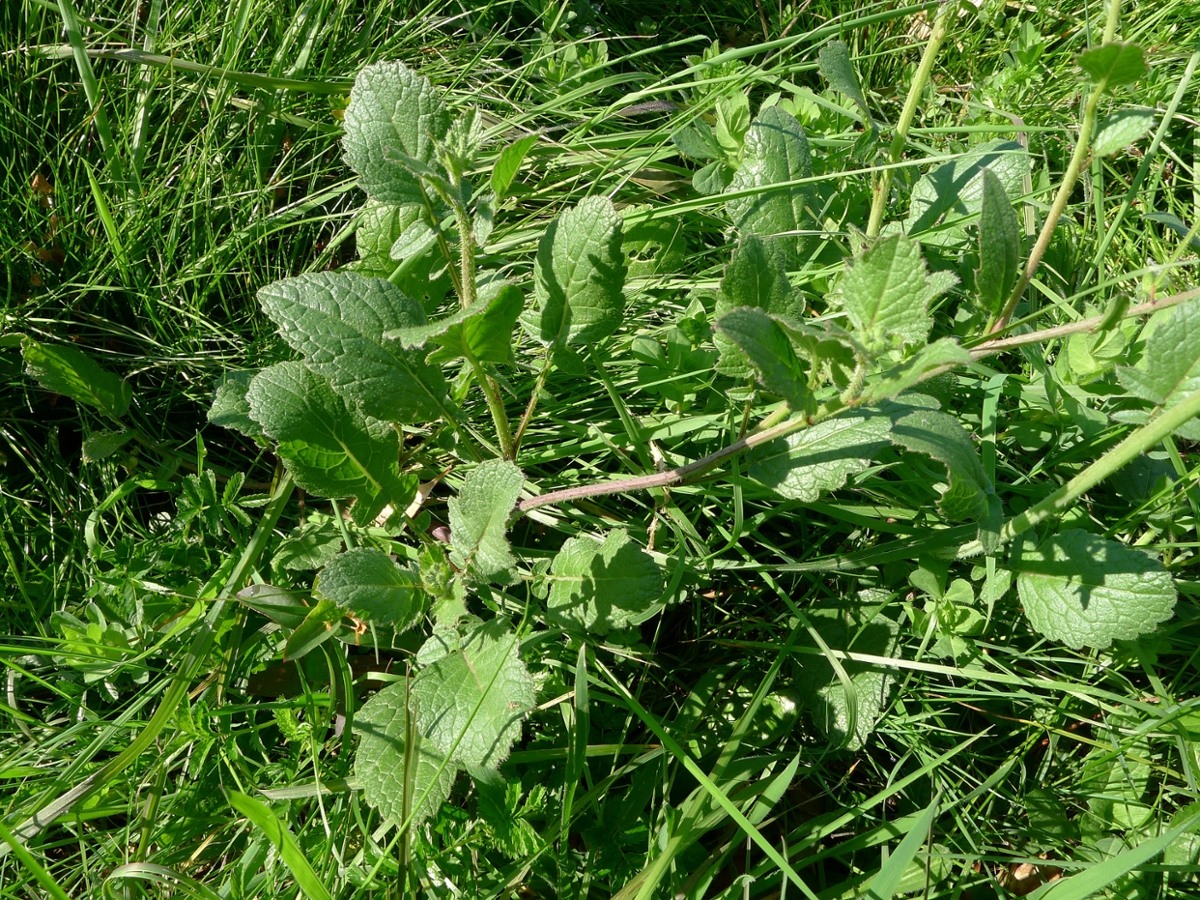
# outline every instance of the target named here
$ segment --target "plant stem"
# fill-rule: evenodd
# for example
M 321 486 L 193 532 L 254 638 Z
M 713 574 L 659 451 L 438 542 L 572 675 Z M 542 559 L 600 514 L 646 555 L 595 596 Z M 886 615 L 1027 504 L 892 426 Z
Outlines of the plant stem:
M 523 500 L 516 506 L 519 513 L 542 506 L 602 495 L 674 486 L 693 479 L 739 453 L 806 427 L 810 427 L 838 413 L 861 404 L 861 397 L 844 403 L 840 398 L 831 401 L 813 416 L 787 420 L 790 410 L 785 406 L 771 413 L 753 433 L 703 458 L 665 472 L 582 485 L 551 492 Z M 977 359 L 1008 348 L 1039 342 L 1094 329 L 1105 317 L 1098 317 L 1023 335 L 986 342 L 971 350 L 972 356 Z M 1125 318 L 1150 313 L 1173 306 L 1200 295 L 1200 288 L 1132 307 L 1125 312 Z M 941 366 L 924 374 L 922 381 L 950 370 L 955 366 Z M 517 435 L 518 443 L 531 414 L 537 389 Z M 1130 437 L 1143 433 L 1143 428 Z
M 463 308 L 468 308 L 474 305 L 477 295 L 475 249 L 475 243 L 472 223 L 468 212 L 458 198 L 449 198 L 454 212 L 459 232 L 460 266 L 460 300 Z
M 1092 135 L 1096 122 L 1099 103 L 1107 87 L 1107 78 L 1102 78 L 1094 87 L 1087 100 L 1075 149 L 1058 191 L 1022 274 L 999 317 L 989 324 L 988 331 L 993 333 L 1004 328 L 1037 270 L 1051 240 L 1058 221 L 1065 210 L 1089 153 Z M 1114 39 L 1120 8 L 1120 0 L 1112 0 L 1104 34 L 1104 43 L 1110 43 Z
M 950 11 L 958 5 L 952 2 L 943 2 L 938 11 L 922 58 L 910 88 L 889 149 L 889 163 L 894 166 L 900 162 L 909 129 L 926 86 L 930 77 L 934 61 L 947 32 Z M 873 188 L 873 200 L 866 234 L 869 241 L 874 240 L 880 232 L 890 190 L 892 170 L 889 166 L 881 172 Z
M 515 455 L 513 439 L 508 418 L 498 384 L 483 368 L 469 348 L 465 348 L 466 358 L 486 398 L 496 431 L 503 458 L 513 460 Z
M 538 395 L 544 387 L 547 378 L 552 364 L 548 353 L 543 367 L 532 390 L 528 404 L 514 438 L 513 459 L 519 449 L 523 436 L 530 422 L 537 404 Z

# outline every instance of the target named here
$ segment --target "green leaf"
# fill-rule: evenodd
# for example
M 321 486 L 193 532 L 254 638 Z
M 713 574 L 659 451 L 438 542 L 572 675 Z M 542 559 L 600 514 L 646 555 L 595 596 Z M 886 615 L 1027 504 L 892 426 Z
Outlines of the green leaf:
M 417 177 L 394 159 L 401 154 L 427 165 L 434 160 L 436 143 L 445 137 L 450 125 L 449 115 L 433 84 L 400 62 L 381 62 L 365 67 L 357 75 L 344 116 L 345 135 L 343 141 L 346 161 L 359 176 L 362 189 L 373 199 L 394 204 L 422 204 L 422 191 Z
M 321 599 L 307 611 L 305 617 L 288 638 L 284 648 L 283 655 L 285 661 L 300 659 L 328 640 L 336 636 L 335 626 L 344 617 L 342 612 L 331 600 Z
M 682 218 L 651 219 L 624 225 L 622 247 L 627 259 L 627 279 L 677 273 L 685 262 L 688 250 L 683 228 L 684 222 Z M 627 220 L 631 213 L 651 209 L 650 205 L 624 208 L 621 213 Z
M 979 244 L 980 266 L 976 273 L 976 285 L 980 306 L 988 315 L 998 315 L 1017 279 L 1021 241 L 1017 216 L 1003 184 L 991 169 L 985 168 L 982 173 L 982 186 L 979 228 Z
M 1154 122 L 1154 112 L 1148 109 L 1130 108 L 1116 111 L 1107 117 L 1099 126 L 1092 141 L 1092 151 L 1095 156 L 1101 157 L 1111 155 L 1128 147 L 1142 138 L 1148 133 Z
M 1048 537 L 1036 550 L 1018 549 L 1008 567 L 1016 571 L 1019 596 L 1032 626 L 1041 634 L 1075 648 L 1090 647 L 1104 650 L 1114 640 L 1138 638 L 1172 616 L 1177 596 L 1171 576 L 1159 561 L 1143 552 L 1080 530 L 1070 530 Z
M 468 633 L 460 645 L 420 671 L 413 684 L 413 693 L 417 701 L 417 720 L 423 734 L 431 745 L 461 766 L 497 768 L 506 758 L 513 743 L 520 737 L 522 720 L 535 704 L 535 692 L 533 680 L 520 658 L 520 640 L 499 619 L 493 619 Z
M 415 728 L 409 729 L 408 695 L 410 682 L 402 681 L 387 686 L 366 702 L 354 717 L 353 731 L 361 737 L 354 763 L 355 774 L 362 786 L 365 798 L 384 817 L 402 823 L 411 819 L 412 827 L 434 815 L 449 795 L 458 770 Z
M 861 110 L 865 121 L 870 121 L 870 115 L 866 100 L 850 59 L 847 45 L 842 40 L 834 40 L 822 47 L 818 54 L 819 68 L 821 73 L 829 83 L 830 87 L 850 98 Z
M 109 457 L 135 437 L 135 432 L 127 430 L 117 432 L 105 431 L 93 433 L 82 444 L 82 457 L 85 462 L 94 462 Z
M 389 422 L 426 422 L 445 413 L 446 384 L 440 369 L 427 365 L 418 351 L 406 351 L 382 337 L 386 331 L 425 324 L 423 308 L 385 279 L 365 277 L 354 273 L 315 273 L 279 281 L 260 289 L 257 296 L 266 314 L 280 327 L 280 332 L 291 347 L 304 355 L 311 370 L 328 378 L 335 391 L 352 403 L 358 403 L 367 415 Z
M 553 221 L 540 240 L 534 268 L 534 284 L 537 307 L 522 317 L 534 336 L 546 346 L 594 343 L 613 333 L 623 321 L 625 299 L 623 291 L 626 269 L 622 248 L 622 219 L 607 197 L 588 197 Z
M 786 331 L 764 311 L 753 307 L 740 307 L 725 314 L 715 324 L 715 328 L 744 352 L 749 359 L 763 387 L 785 399 L 791 409 L 801 411 L 814 409 L 815 403 L 807 382 L 807 372 L 796 355 Z
M 490 460 L 482 463 L 468 474 L 458 495 L 448 501 L 453 561 L 461 568 L 468 568 L 483 581 L 507 580 L 508 574 L 515 564 L 505 534 L 508 522 L 519 497 L 524 478 L 517 466 L 506 460 Z
M 711 129 L 701 121 L 692 120 L 671 134 L 672 140 L 676 147 L 683 155 L 696 160 L 716 160 L 722 156 L 722 152 Z
M 895 397 L 919 384 L 929 373 L 944 366 L 966 365 L 972 362 L 971 354 L 952 338 L 946 337 L 922 347 L 912 356 L 882 373 L 879 377 L 868 382 L 863 394 L 864 403 L 872 405 L 889 398 Z
M 918 243 L 900 235 L 894 235 L 877 243 L 849 267 L 842 279 L 839 290 L 844 307 L 861 339 L 868 347 L 884 347 L 902 344 L 923 344 L 933 324 L 927 309 L 931 300 L 951 285 L 928 276 Z
M 396 238 L 388 250 L 388 256 L 393 261 L 401 261 L 421 256 L 437 243 L 437 232 L 424 218 L 417 218 L 405 227 Z
M 382 551 L 360 546 L 334 558 L 319 575 L 314 586 L 314 592 L 330 600 L 357 617 L 374 623 L 394 626 L 396 632 L 404 631 L 417 623 L 423 613 L 425 594 L 418 573 L 401 567 Z
M 252 416 L 279 445 L 278 452 L 298 486 L 319 496 L 338 498 L 353 496 L 358 499 L 353 516 L 360 525 L 370 523 L 389 502 L 396 509 L 405 509 L 415 491 L 415 476 L 400 477 L 398 469 L 399 442 L 395 431 L 384 422 L 368 418 L 333 392 L 328 382 L 297 361 L 280 363 L 257 374 L 246 393 Z
M 786 264 L 786 252 L 779 240 L 764 240 L 753 234 L 743 234 L 735 248 L 721 283 L 721 295 L 717 303 L 715 315 L 718 319 L 736 307 L 755 307 L 771 312 L 799 315 L 803 310 L 803 300 L 795 295 L 787 275 Z M 716 370 L 722 374 L 741 379 L 747 378 L 753 373 L 743 354 L 729 337 L 719 333 L 715 337 L 715 343 L 721 354 Z
M 468 351 L 479 361 L 506 363 L 512 359 L 511 338 L 512 330 L 524 306 L 524 298 L 520 288 L 506 283 L 486 303 L 481 299 L 474 305 L 426 325 L 392 330 L 384 334 L 384 339 L 397 340 L 405 349 L 422 347 L 430 341 L 441 347 L 429 355 L 430 362 L 440 362 L 465 357 Z
M 801 631 L 801 643 L 822 650 L 818 655 L 803 654 L 797 677 L 797 692 L 806 699 L 816 724 L 831 740 L 852 750 L 860 748 L 873 731 L 889 700 L 894 684 L 894 676 L 869 664 L 843 658 L 841 666 L 849 681 L 849 686 L 841 679 L 811 633 Z M 896 622 L 880 614 L 865 618 L 871 607 L 862 602 L 849 609 L 811 609 L 806 613 L 814 629 L 829 649 L 886 657 L 893 655 L 898 629 Z
M 1193 232 L 1185 222 L 1172 213 L 1159 211 L 1152 211 L 1144 214 L 1142 218 L 1163 225 L 1173 231 L 1181 238 L 1189 241 L 1191 248 L 1195 250 L 1200 250 L 1200 236 Z
M 1200 302 L 1179 305 L 1152 318 L 1147 330 L 1153 329 L 1147 338 L 1142 364 L 1136 367 L 1117 367 L 1117 379 L 1131 394 L 1165 408 L 1173 406 L 1200 388 Z
M 275 848 L 303 894 L 310 900 L 331 900 L 331 895 L 321 882 L 308 861 L 302 848 L 286 825 L 275 815 L 267 805 L 252 797 L 235 791 L 225 790 L 226 796 L 231 806 L 264 834 Z
M 238 431 L 251 438 L 265 438 L 264 433 L 260 424 L 251 417 L 249 405 L 246 396 L 250 384 L 257 370 L 241 370 L 227 373 L 217 385 L 212 404 L 208 413 L 208 421 L 216 425 Z
M 324 566 L 342 551 L 343 539 L 340 531 L 333 519 L 314 516 L 302 525 L 296 527 L 282 540 L 272 556 L 271 564 L 275 572 L 315 570 Z
M 251 585 L 237 594 L 237 598 L 247 607 L 259 613 L 271 621 L 290 629 L 298 628 L 302 624 L 310 609 L 304 599 L 307 593 L 283 588 L 264 583 Z
M 529 150 L 536 144 L 538 139 L 537 135 L 529 135 L 515 141 L 506 147 L 500 154 L 493 167 L 490 182 L 491 188 L 498 201 L 505 197 L 517 174 Z
M 632 541 L 622 528 L 608 532 L 602 543 L 584 535 L 568 539 L 553 560 L 549 576 L 548 623 L 568 630 L 602 635 L 628 627 L 631 621 L 647 611 L 659 599 L 665 585 L 662 571 L 649 554 Z
M 938 505 L 949 520 L 987 520 L 989 516 L 989 496 L 994 492 L 970 437 L 954 417 L 936 410 L 920 410 L 900 418 L 892 427 L 892 440 L 911 451 L 927 455 L 947 466 L 949 487 Z
M 967 240 L 966 225 L 971 217 L 980 214 L 984 188 L 983 170 L 988 169 L 997 176 L 1009 196 L 1019 196 L 1024 193 L 1022 182 L 1029 169 L 1029 152 L 1018 142 L 996 140 L 984 144 L 950 162 L 944 163 L 922 177 L 913 188 L 908 215 L 903 224 L 903 232 L 911 237 L 919 236 L 925 245 L 959 248 Z
M 843 485 L 848 475 L 865 470 L 876 453 L 888 445 L 891 423 L 886 416 L 861 412 L 851 412 L 830 419 L 782 438 L 778 438 L 752 450 L 748 455 L 750 477 L 789 499 L 812 502 L 823 492 L 837 489 Z
M 937 817 L 940 800 L 936 797 L 929 805 L 914 821 L 896 849 L 888 855 L 884 864 L 872 879 L 863 896 L 864 900 L 889 900 L 904 892 L 904 876 L 923 845 L 929 838 L 931 829 Z M 922 871 L 921 887 L 926 883 Z
M 126 381 L 103 368 L 88 355 L 72 346 L 42 344 L 26 336 L 22 341 L 23 355 L 27 374 L 38 382 L 42 388 L 98 409 L 114 419 L 118 419 L 128 411 L 132 398 L 132 388 Z
M 790 254 L 797 252 L 801 239 L 796 233 L 803 230 L 809 218 L 804 208 L 812 195 L 809 185 L 790 185 L 786 183 L 812 177 L 812 162 L 808 141 L 801 125 L 795 118 L 775 105 L 761 111 L 746 133 L 742 165 L 733 176 L 726 192 L 757 191 L 753 195 L 727 200 L 726 208 L 736 231 L 767 235 L 789 235 L 784 239 Z
M 1134 43 L 1113 42 L 1082 52 L 1077 59 L 1078 64 L 1092 82 L 1097 83 L 1103 81 L 1108 89 L 1135 82 L 1143 75 L 1147 68 L 1142 48 Z

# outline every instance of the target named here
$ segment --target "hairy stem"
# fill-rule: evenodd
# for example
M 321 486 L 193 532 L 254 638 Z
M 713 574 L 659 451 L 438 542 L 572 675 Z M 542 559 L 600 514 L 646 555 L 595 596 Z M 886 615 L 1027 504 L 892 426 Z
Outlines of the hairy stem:
M 514 457 L 514 443 L 509 422 L 498 383 L 489 375 L 468 348 L 466 357 L 479 384 L 485 395 L 497 434 L 502 457 L 511 461 Z
M 528 404 L 514 437 L 513 459 L 519 450 L 523 436 L 531 420 L 537 404 L 538 396 L 543 388 L 552 365 L 551 360 L 548 353 L 543 367 L 532 390 Z
M 952 2 L 943 2 L 938 11 L 922 59 L 912 82 L 889 149 L 889 163 L 894 166 L 900 162 L 909 130 L 925 88 L 929 81 L 934 61 L 947 32 L 950 11 L 958 5 Z M 873 199 L 866 233 L 868 240 L 875 240 L 881 229 L 892 177 L 892 169 L 888 167 L 881 172 L 873 188 Z
M 516 507 L 520 513 L 534 508 L 596 496 L 675 486 L 697 478 L 726 460 L 746 450 L 813 425 L 860 403 L 861 397 L 845 404 L 840 398 L 830 401 L 815 416 L 786 419 L 790 412 L 786 406 L 775 411 L 765 419 L 753 433 L 717 451 L 691 463 L 664 472 L 576 486 L 550 492 L 523 500 Z M 972 349 L 971 354 L 976 359 L 1010 348 L 1049 340 L 1094 329 L 1104 320 L 1103 315 L 1094 318 L 1023 335 L 986 342 Z M 1149 314 L 1175 305 L 1200 295 L 1200 288 L 1129 308 L 1122 318 Z M 925 380 L 957 367 L 948 365 L 929 370 L 920 380 Z M 533 399 L 517 438 L 518 442 L 533 408 Z

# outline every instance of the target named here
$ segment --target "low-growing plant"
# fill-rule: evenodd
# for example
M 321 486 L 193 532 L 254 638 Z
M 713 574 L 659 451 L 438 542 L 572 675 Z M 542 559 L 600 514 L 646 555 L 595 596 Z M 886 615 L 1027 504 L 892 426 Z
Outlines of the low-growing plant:
M 816 894 L 759 826 L 796 776 L 800 758 L 749 760 L 747 748 L 768 747 L 805 712 L 829 747 L 862 748 L 898 692 L 899 676 L 887 665 L 905 628 L 949 666 L 979 666 L 994 609 L 1016 597 L 1033 631 L 1068 648 L 1102 650 L 1152 633 L 1176 608 L 1176 585 L 1160 554 L 1113 538 L 1074 511 L 1100 482 L 1148 466 L 1157 447 L 1200 438 L 1200 309 L 1192 291 L 1134 301 L 1114 283 L 1074 322 L 1033 329 L 1044 310 L 1027 297 L 1085 165 L 1144 137 L 1155 118 L 1138 107 L 1105 109 L 1146 72 L 1142 48 L 1116 39 L 1116 2 L 1102 43 L 1078 56 L 1086 98 L 1077 143 L 1037 235 L 1027 241 L 1014 204 L 1031 205 L 1029 153 L 1018 141 L 992 140 L 933 165 L 909 187 L 893 183 L 956 4 L 944 4 L 931 21 L 924 54 L 896 123 L 880 121 L 859 84 L 845 44 L 825 43 L 820 72 L 848 106 L 798 89 L 769 95 L 727 90 L 707 108 L 671 107 L 674 152 L 698 163 L 692 183 L 703 204 L 625 205 L 596 193 L 496 245 L 496 224 L 517 207 L 520 174 L 534 164 L 540 135 L 487 124 L 479 108 L 453 107 L 431 82 L 401 62 L 378 62 L 358 72 L 344 117 L 344 156 L 368 199 L 357 219 L 358 261 L 341 269 L 287 277 L 258 291 L 258 302 L 296 358 L 223 377 L 208 417 L 271 452 L 280 463 L 268 493 L 244 503 L 241 474 L 222 487 L 199 465 L 174 523 L 179 537 L 233 533 L 244 550 L 195 587 L 194 640 L 157 712 L 132 746 L 14 832 L 26 840 L 149 746 L 209 654 L 233 600 L 279 627 L 267 654 L 298 662 L 336 640 L 404 653 L 404 667 L 360 707 L 345 706 L 358 786 L 401 844 L 401 866 L 415 864 L 411 841 L 468 777 L 492 844 L 514 859 L 544 854 L 561 887 L 572 879 L 567 836 L 587 806 L 590 691 L 608 694 L 699 782 L 621 897 L 650 897 L 698 839 L 729 819 L 805 897 Z M 775 663 L 714 746 L 686 745 L 649 714 L 617 674 L 657 615 L 719 582 L 721 554 L 738 546 L 745 490 L 800 507 L 842 490 L 867 501 L 891 477 L 918 482 L 920 536 L 884 541 L 812 564 L 739 548 L 772 599 L 788 607 L 792 632 L 778 636 Z M 995 452 L 1006 375 L 986 360 L 1058 342 L 1055 362 L 1036 361 L 1046 402 L 1064 410 L 1077 434 L 1110 438 L 1057 486 L 1036 478 L 1041 459 L 1007 459 L 1001 484 Z M 153 443 L 129 423 L 131 387 L 79 350 L 25 338 L 25 370 L 44 387 L 98 410 L 114 427 L 87 440 L 84 457 L 102 460 Z M 555 384 L 585 379 L 604 391 L 623 433 L 600 433 L 577 465 L 552 452 L 557 425 L 538 416 Z M 546 683 L 560 691 L 567 738 L 553 777 L 526 797 L 500 773 Z M 720 218 L 727 236 L 714 286 L 674 297 L 669 277 L 700 257 L 688 248 L 687 211 Z M 130 633 L 96 615 L 60 619 L 67 642 L 94 645 L 80 677 L 102 683 L 130 647 Z M 860 590 L 822 604 L 797 603 L 775 578 L 783 572 L 860 572 Z M 698 537 L 671 497 L 698 484 L 731 519 L 725 548 Z M 896 894 L 938 808 L 935 799 L 869 887 L 871 897 Z M 827 115 L 859 122 L 859 138 L 841 154 L 815 161 L 809 127 Z M 566 80 L 607 58 L 555 51 L 548 37 L 536 64 Z M 274 531 L 295 490 L 333 503 L 280 538 Z M 647 425 L 611 372 L 631 364 L 658 421 Z M 737 79 L 738 54 L 717 51 L 691 61 Z M 590 497 L 635 496 L 619 519 L 589 509 Z M 1094 779 L 1117 779 L 1111 758 L 1097 747 Z M 1139 812 L 1121 799 L 1095 816 L 1132 818 Z M 715 872 L 677 882 L 699 897 Z M 252 821 L 265 814 L 240 794 L 232 803 Z M 1164 833 L 1175 837 L 1195 825 L 1194 814 Z M 309 734 L 283 718 L 290 740 Z

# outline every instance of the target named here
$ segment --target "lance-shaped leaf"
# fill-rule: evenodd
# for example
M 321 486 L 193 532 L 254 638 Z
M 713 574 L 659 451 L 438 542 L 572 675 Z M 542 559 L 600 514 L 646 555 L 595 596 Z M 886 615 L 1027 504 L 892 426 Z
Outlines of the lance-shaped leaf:
M 1134 43 L 1113 42 L 1082 52 L 1077 59 L 1078 64 L 1092 82 L 1104 81 L 1107 89 L 1135 82 L 1143 75 L 1147 68 L 1142 48 Z
M 72 346 L 43 344 L 27 337 L 22 340 L 22 349 L 27 374 L 34 379 L 45 389 L 98 409 L 112 418 L 118 419 L 128 411 L 132 398 L 132 388 L 127 382 L 102 367 L 86 354 Z
M 1113 640 L 1130 640 L 1150 631 L 1172 616 L 1177 597 L 1173 580 L 1160 561 L 1143 552 L 1081 530 L 1070 530 L 1051 536 L 1035 549 L 1017 548 L 1009 567 L 1016 571 L 1019 596 L 1032 626 L 1041 634 L 1072 647 L 1107 648 Z
M 897 420 L 892 429 L 892 440 L 909 450 L 929 456 L 946 466 L 950 485 L 938 504 L 942 512 L 950 520 L 987 520 L 989 516 L 989 497 L 994 491 L 984 470 L 978 454 L 967 433 L 954 417 L 938 411 L 927 409 L 912 413 Z
M 503 149 L 493 166 L 490 181 L 490 186 L 498 201 L 507 195 L 508 189 L 512 184 L 529 150 L 536 144 L 538 139 L 538 135 L 528 135 L 515 141 Z
M 513 743 L 520 737 L 522 720 L 535 704 L 535 692 L 533 680 L 520 658 L 520 640 L 500 620 L 494 619 L 468 632 L 460 645 L 420 671 L 413 685 L 419 728 L 430 745 L 462 766 L 497 768 L 506 758 Z
M 1018 220 L 1004 185 L 991 169 L 985 168 L 982 174 L 983 185 L 978 233 L 979 243 L 980 266 L 975 275 L 980 307 L 989 315 L 999 314 L 1016 280 L 1020 250 L 1020 236 Z
M 745 353 L 758 377 L 759 382 L 769 391 L 782 396 L 793 410 L 810 410 L 814 405 L 813 396 L 808 386 L 805 368 L 797 357 L 787 333 L 764 310 L 752 307 L 739 307 L 722 316 L 715 324 L 716 329 Z
M 419 348 L 431 342 L 439 346 L 428 358 L 434 363 L 472 355 L 476 360 L 497 363 L 509 362 L 512 356 L 511 343 L 512 330 L 523 307 L 524 298 L 518 286 L 505 284 L 485 303 L 482 298 L 471 307 L 462 309 L 451 315 L 425 325 L 394 330 L 385 333 L 384 338 L 398 341 L 403 348 Z
M 973 361 L 971 355 L 952 338 L 946 337 L 922 347 L 910 357 L 869 382 L 863 392 L 864 403 L 875 404 L 889 398 L 895 397 L 919 384 L 928 374 L 946 366 L 966 365 Z
M 281 363 L 257 373 L 246 394 L 252 417 L 278 445 L 278 453 L 298 486 L 319 496 L 338 498 L 355 496 L 354 518 L 360 525 L 371 521 L 389 503 L 400 510 L 406 507 L 416 490 L 416 477 L 398 475 L 398 441 L 395 431 L 384 422 L 366 417 L 334 392 L 327 381 L 297 361 Z
M 94 462 L 109 457 L 118 451 L 127 443 L 135 437 L 136 433 L 131 430 L 117 431 L 104 431 L 93 433 L 82 444 L 82 457 L 85 462 Z
M 468 568 L 481 580 L 506 580 L 515 562 L 511 554 L 505 532 L 524 481 L 523 475 L 513 463 L 503 460 L 490 460 L 482 463 L 468 474 L 458 495 L 448 501 L 453 559 L 460 568 Z
M 750 477 L 769 487 L 786 498 L 812 503 L 824 491 L 835 490 L 843 485 L 848 475 L 865 470 L 874 456 L 889 443 L 891 423 L 887 416 L 863 412 L 850 412 L 830 419 L 782 438 L 778 438 L 752 450 L 748 456 Z
M 847 269 L 841 281 L 840 291 L 843 304 L 860 339 L 870 347 L 885 347 L 900 344 L 924 344 L 932 324 L 928 311 L 930 301 L 954 283 L 945 277 L 931 278 L 927 273 L 918 243 L 900 235 L 894 235 L 877 243 Z
M 444 138 L 450 126 L 449 114 L 432 84 L 400 62 L 381 62 L 365 67 L 357 75 L 344 116 L 345 135 L 343 141 L 346 161 L 359 176 L 362 188 L 371 198 L 393 204 L 420 204 L 423 195 L 417 177 L 395 158 L 405 156 L 427 166 L 434 159 L 436 143 Z
M 318 576 L 314 588 L 315 592 L 358 617 L 374 623 L 392 625 L 398 633 L 415 625 L 424 610 L 425 594 L 418 574 L 410 569 L 402 568 L 386 554 L 374 548 L 358 547 L 335 557 Z
M 628 627 L 631 620 L 646 612 L 659 598 L 665 585 L 662 571 L 649 554 L 633 542 L 623 529 L 608 532 L 602 544 L 586 536 L 574 537 L 565 542 L 552 563 L 549 578 L 548 623 L 576 632 L 603 634 Z
M 993 141 L 984 144 L 952 161 L 944 163 L 922 177 L 913 188 L 908 215 L 903 225 L 904 234 L 919 237 L 924 244 L 956 248 L 966 240 L 966 226 L 972 217 L 980 213 L 984 188 L 983 171 L 987 169 L 997 176 L 1009 197 L 1023 194 L 1022 182 L 1029 169 L 1028 151 L 1019 143 L 1012 141 Z
M 366 800 L 385 817 L 400 822 L 411 821 L 415 825 L 434 815 L 449 795 L 458 770 L 415 728 L 409 729 L 409 681 L 401 681 L 386 687 L 369 699 L 355 715 L 353 727 L 360 740 L 354 763 L 355 774 L 362 786 Z
M 589 196 L 554 220 L 541 238 L 534 266 L 535 308 L 521 317 L 534 336 L 546 346 L 592 343 L 612 334 L 622 322 L 625 304 L 623 289 L 626 275 L 626 266 L 622 250 L 622 218 L 607 198 Z
M 219 426 L 235 430 L 249 437 L 260 438 L 265 436 L 259 423 L 251 418 L 249 405 L 246 395 L 250 384 L 258 370 L 242 370 L 227 373 L 218 384 L 208 415 L 208 421 Z
M 795 253 L 800 240 L 797 234 L 809 219 L 805 209 L 811 194 L 811 186 L 788 184 L 812 176 L 812 163 L 808 141 L 801 125 L 793 116 L 775 105 L 761 111 L 746 133 L 742 163 L 729 184 L 726 193 L 754 191 L 751 195 L 729 199 L 725 205 L 736 231 L 765 235 L 787 235 L 786 242 L 789 252 Z
M 804 309 L 803 299 L 794 293 L 787 275 L 786 264 L 786 252 L 779 240 L 764 240 L 753 234 L 744 234 L 740 238 L 723 277 L 715 314 L 718 319 L 736 307 L 755 307 L 771 312 L 798 316 Z M 717 372 L 740 379 L 749 378 L 753 371 L 744 355 L 731 339 L 719 333 L 715 337 L 715 343 L 721 355 L 717 368 Z
M 1118 381 L 1132 394 L 1160 406 L 1171 407 L 1200 388 L 1200 305 L 1194 302 L 1180 305 L 1153 318 L 1147 330 L 1153 329 L 1147 338 L 1143 364 L 1136 367 L 1121 367 L 1117 369 Z
M 328 379 L 335 390 L 349 401 L 360 405 L 367 415 L 390 422 L 424 422 L 445 414 L 446 383 L 440 369 L 427 364 L 419 351 L 404 351 L 399 344 L 384 339 L 383 333 L 426 323 L 422 307 L 385 279 L 365 277 L 354 273 L 315 273 L 279 281 L 260 289 L 257 296 L 266 314 L 279 326 L 281 334 L 291 347 L 304 355 L 310 368 Z
M 850 59 L 847 45 L 844 41 L 834 40 L 822 47 L 818 55 L 819 68 L 831 88 L 847 96 L 859 107 L 865 122 L 870 122 L 870 113 L 858 79 Z

